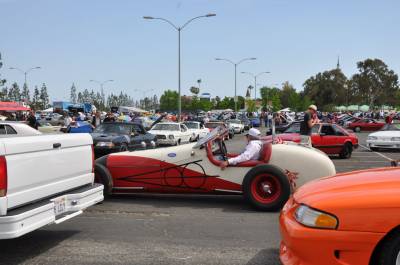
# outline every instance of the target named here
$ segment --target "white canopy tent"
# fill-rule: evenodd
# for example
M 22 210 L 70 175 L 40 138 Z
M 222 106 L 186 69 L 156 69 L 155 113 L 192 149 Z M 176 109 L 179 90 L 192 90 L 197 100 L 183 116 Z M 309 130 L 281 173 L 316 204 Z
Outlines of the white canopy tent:
M 119 112 L 123 112 L 136 113 L 145 113 L 148 111 L 144 110 L 134 107 L 124 106 L 120 106 L 119 108 Z
M 41 111 L 47 113 L 52 113 L 53 111 L 53 107 L 49 108 Z

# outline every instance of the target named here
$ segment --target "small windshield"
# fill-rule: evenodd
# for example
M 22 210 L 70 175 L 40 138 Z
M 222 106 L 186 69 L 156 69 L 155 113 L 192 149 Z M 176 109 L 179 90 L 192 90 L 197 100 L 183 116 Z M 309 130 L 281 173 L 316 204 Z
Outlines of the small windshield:
M 385 124 L 381 130 L 384 131 L 399 131 L 400 129 L 400 123 L 396 123 L 394 124 Z
M 218 126 L 214 129 L 204 137 L 198 140 L 198 142 L 192 147 L 195 148 L 199 148 L 204 145 L 210 141 L 214 140 L 216 138 L 220 135 L 224 134 L 226 132 L 226 128 L 219 126 Z M 215 122 L 214 124 L 216 124 Z
M 198 123 L 192 122 L 184 122 L 185 125 L 190 129 L 197 129 L 199 128 Z
M 99 126 L 93 131 L 94 133 L 111 134 L 130 134 L 131 132 L 131 126 L 122 123 L 120 124 L 114 123 L 106 124 L 108 123 L 104 123 Z
M 229 122 L 227 123 L 237 124 L 241 124 L 241 121 L 236 119 L 232 119 L 227 121 Z
M 165 124 L 159 123 L 154 126 L 152 130 L 158 130 L 175 131 L 180 131 L 180 129 L 179 124 Z

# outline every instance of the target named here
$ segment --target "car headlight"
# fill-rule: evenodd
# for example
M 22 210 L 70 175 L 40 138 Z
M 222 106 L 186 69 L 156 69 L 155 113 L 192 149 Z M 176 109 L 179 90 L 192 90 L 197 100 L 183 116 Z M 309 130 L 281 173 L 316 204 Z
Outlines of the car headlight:
M 376 140 L 379 138 L 375 136 L 369 136 L 368 135 L 367 140 Z
M 400 137 L 393 137 L 392 136 L 391 141 L 400 141 Z
M 169 135 L 168 138 L 170 139 L 174 139 L 174 135 Z
M 334 216 L 330 214 L 322 212 L 319 211 L 311 208 L 305 205 L 300 205 L 296 210 L 294 216 L 297 221 L 305 226 L 315 228 L 332 229 L 336 229 L 338 225 L 338 219 Z
M 107 147 L 111 148 L 115 146 L 115 144 L 111 142 L 98 142 L 96 145 L 96 146 L 101 147 Z

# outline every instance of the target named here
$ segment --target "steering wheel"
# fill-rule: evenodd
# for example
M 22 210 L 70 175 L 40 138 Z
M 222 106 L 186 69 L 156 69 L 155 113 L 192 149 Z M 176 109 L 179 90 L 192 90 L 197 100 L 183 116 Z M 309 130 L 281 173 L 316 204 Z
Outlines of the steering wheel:
M 221 139 L 220 145 L 221 153 L 223 161 L 227 161 L 227 150 L 225 142 Z

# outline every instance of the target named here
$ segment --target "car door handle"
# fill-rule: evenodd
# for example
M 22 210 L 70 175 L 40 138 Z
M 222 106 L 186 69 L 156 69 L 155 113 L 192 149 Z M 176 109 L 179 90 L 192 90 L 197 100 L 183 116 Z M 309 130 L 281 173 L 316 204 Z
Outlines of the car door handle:
M 60 148 L 61 147 L 61 143 L 54 143 L 53 146 L 54 150 L 56 148 Z

